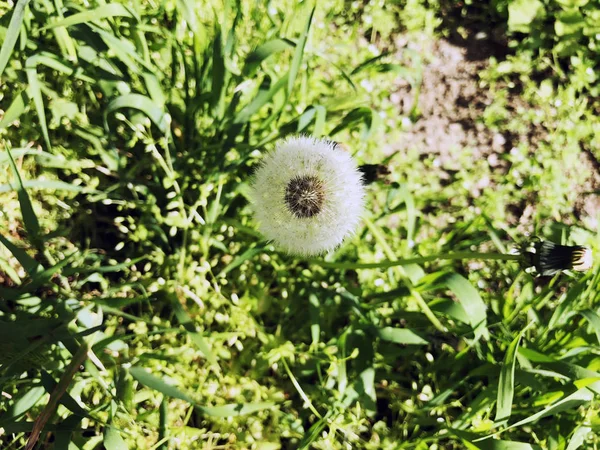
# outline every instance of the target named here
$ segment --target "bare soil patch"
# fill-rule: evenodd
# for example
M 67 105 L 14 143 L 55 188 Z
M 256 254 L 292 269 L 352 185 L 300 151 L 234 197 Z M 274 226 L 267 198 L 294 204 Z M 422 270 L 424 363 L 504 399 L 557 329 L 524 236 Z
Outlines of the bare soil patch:
M 424 67 L 421 88 L 418 92 L 406 81 L 400 80 L 391 98 L 398 106 L 400 113 L 408 116 L 417 100 L 419 116 L 409 129 L 405 131 L 393 150 L 398 151 L 415 148 L 423 155 L 434 155 L 439 164 L 441 177 L 451 183 L 458 170 L 470 170 L 470 167 L 461 167 L 458 157 L 468 151 L 472 161 L 486 159 L 492 173 L 502 175 L 510 171 L 510 163 L 500 155 L 512 150 L 519 142 L 526 141 L 532 153 L 551 131 L 541 125 L 531 124 L 527 132 L 520 134 L 490 130 L 481 120 L 486 110 L 494 101 L 493 92 L 481 84 L 480 73 L 487 67 L 490 56 L 503 57 L 504 49 L 496 43 L 486 39 L 473 38 L 456 42 L 441 39 L 431 42 L 416 42 L 400 36 L 397 43 L 400 52 L 407 47 L 432 56 Z M 600 189 L 600 171 L 592 153 L 581 150 L 582 173 L 592 174 L 583 178 L 573 176 L 573 190 L 581 194 L 573 209 L 573 215 L 591 229 L 597 228 L 597 217 L 600 210 L 600 196 L 589 193 Z M 529 224 L 536 205 L 536 199 L 532 198 L 509 207 L 509 225 L 514 226 Z M 517 89 L 506 89 L 506 111 L 515 118 L 517 111 L 534 108 L 522 99 Z M 494 189 L 493 183 L 483 180 L 472 188 L 470 193 L 473 198 L 479 196 L 482 189 Z

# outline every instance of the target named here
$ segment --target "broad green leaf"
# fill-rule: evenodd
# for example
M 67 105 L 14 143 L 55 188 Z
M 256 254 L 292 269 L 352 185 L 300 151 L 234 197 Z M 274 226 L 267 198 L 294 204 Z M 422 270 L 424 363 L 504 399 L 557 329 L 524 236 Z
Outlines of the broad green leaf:
M 399 344 L 420 345 L 427 345 L 428 342 L 411 330 L 406 328 L 401 328 L 385 327 L 377 330 L 377 334 L 380 339 L 391 342 Z
M 109 426 L 105 427 L 104 432 L 104 448 L 112 450 L 129 450 L 125 442 L 118 431 L 115 427 L 109 425 Z
M 542 2 L 538 0 L 516 0 L 508 3 L 508 29 L 513 32 L 518 32 L 529 33 L 531 30 L 531 23 L 540 15 L 544 12 L 544 6 Z
M 566 450 L 576 450 L 582 447 L 584 444 L 588 435 L 592 432 L 592 428 L 589 426 L 580 425 L 582 426 L 577 427 L 574 432 L 570 440 Z
M 60 403 L 66 408 L 75 414 L 81 417 L 85 417 L 93 419 L 83 407 L 66 391 L 61 398 Z M 58 384 L 50 374 L 44 370 L 41 370 L 41 380 L 43 387 L 47 393 L 51 394 Z
M 287 88 L 287 92 L 288 98 L 291 93 L 299 71 L 303 58 L 305 47 L 315 10 L 316 7 L 313 7 L 310 13 L 304 29 L 301 34 L 298 40 L 291 64 L 289 74 Z
M 56 18 L 49 18 L 50 24 L 44 28 L 68 27 L 74 25 L 103 19 L 111 17 L 132 17 L 130 10 L 122 4 L 118 3 L 111 3 L 96 8 L 72 15 L 64 19 L 53 21 Z
M 26 8 L 30 0 L 18 0 L 14 9 L 4 40 L 0 49 L 0 77 L 1 77 L 12 53 L 18 37 L 21 25 L 22 24 Z
M 16 399 L 7 412 L 5 417 L 3 417 L 1 423 L 8 420 L 12 420 L 19 417 L 28 411 L 34 406 L 35 406 L 45 393 L 44 387 L 40 386 L 34 386 L 22 396 Z
M 20 117 L 27 107 L 29 102 L 29 98 L 24 90 L 16 96 L 0 121 L 0 129 L 7 128 L 12 123 Z M 0 161 L 3 156 L 4 155 L 0 154 Z
M 488 336 L 487 325 L 486 306 L 476 289 L 463 277 L 455 273 L 448 273 L 439 278 L 437 281 L 447 286 L 455 295 L 469 318 L 469 322 L 475 334 L 476 339 L 482 336 Z
M 176 4 L 178 9 L 185 20 L 185 22 L 192 32 L 197 33 L 197 20 L 195 10 L 195 2 L 192 0 L 177 0 Z

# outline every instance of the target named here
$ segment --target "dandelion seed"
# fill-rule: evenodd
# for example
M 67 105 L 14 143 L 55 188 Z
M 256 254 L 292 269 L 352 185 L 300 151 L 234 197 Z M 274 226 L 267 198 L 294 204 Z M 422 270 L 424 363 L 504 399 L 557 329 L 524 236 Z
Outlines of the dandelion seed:
M 349 153 L 341 149 L 336 143 L 305 136 L 300 136 L 287 139 L 278 143 L 275 150 L 266 156 L 256 174 L 252 185 L 251 198 L 260 231 L 277 246 L 291 253 L 306 255 L 316 255 L 336 248 L 349 236 L 353 234 L 358 226 L 363 208 L 364 187 L 361 174 Z

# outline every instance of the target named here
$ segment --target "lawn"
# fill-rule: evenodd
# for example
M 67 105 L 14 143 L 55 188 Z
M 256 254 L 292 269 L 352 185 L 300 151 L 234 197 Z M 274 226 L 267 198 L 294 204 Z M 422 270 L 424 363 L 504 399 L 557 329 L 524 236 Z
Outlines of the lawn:
M 160 0 L 5 0 L 0 7 L 0 449 L 100 450 L 145 449 L 392 449 L 571 450 L 600 448 L 600 265 L 592 259 L 600 250 L 600 94 L 597 79 L 600 62 L 600 0 L 500 0 L 492 2 L 425 0 L 344 2 Z

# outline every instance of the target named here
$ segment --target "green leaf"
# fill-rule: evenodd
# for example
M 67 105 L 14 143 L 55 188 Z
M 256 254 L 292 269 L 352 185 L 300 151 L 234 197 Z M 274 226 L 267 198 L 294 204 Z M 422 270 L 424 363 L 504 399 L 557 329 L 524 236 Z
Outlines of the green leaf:
M 112 426 L 106 426 L 104 432 L 104 448 L 112 450 L 128 450 L 128 448 L 117 429 Z
M 538 420 L 544 417 L 556 414 L 562 411 L 575 409 L 584 403 L 588 403 L 592 401 L 594 397 L 594 393 L 587 388 L 584 387 L 567 396 L 548 407 L 522 420 L 515 423 L 503 430 L 504 431 L 514 428 L 523 426 L 524 425 Z
M 406 328 L 400 328 L 386 327 L 384 328 L 378 329 L 377 333 L 378 337 L 386 341 L 387 341 L 399 344 L 420 345 L 427 345 L 428 342 L 411 330 Z
M 15 189 L 18 197 L 24 224 L 27 232 L 30 238 L 34 243 L 38 239 L 40 230 L 38 218 L 35 213 L 29 196 L 24 186 L 23 181 L 17 168 L 15 162 L 9 149 L 7 148 L 9 159 L 9 163 L 15 177 L 17 185 Z
M 106 109 L 104 117 L 106 127 L 108 130 L 107 115 L 123 108 L 130 108 L 142 111 L 159 129 L 162 133 L 166 133 L 169 125 L 164 110 L 149 98 L 140 94 L 125 94 L 111 101 Z
M 18 418 L 35 406 L 45 393 L 45 389 L 41 386 L 33 387 L 23 395 L 15 400 L 7 412 L 7 416 L 2 418 L 2 422 L 1 423 Z
M 253 75 L 258 66 L 266 59 L 272 55 L 294 47 L 296 44 L 284 39 L 274 39 L 263 44 L 250 53 L 246 59 L 243 74 L 247 76 Z
M 29 102 L 29 98 L 24 90 L 16 96 L 0 121 L 0 129 L 7 128 L 13 122 L 18 119 L 25 110 Z M 0 158 L 2 158 L 1 154 Z
M 592 432 L 592 428 L 588 426 L 582 426 L 577 427 L 574 432 L 570 440 L 566 450 L 575 450 L 583 446 L 585 442 L 588 435 Z
M 24 18 L 25 10 L 30 0 L 18 0 L 11 18 L 8 29 L 0 50 L 0 77 L 2 76 L 13 50 L 20 32 L 20 28 Z
M 33 258 L 24 250 L 16 246 L 6 238 L 0 234 L 0 241 L 11 253 L 19 262 L 23 267 L 24 270 L 31 276 L 32 276 L 43 271 L 43 266 L 40 264 Z
M 159 378 L 151 374 L 141 367 L 135 366 L 129 369 L 132 376 L 142 384 L 167 396 L 183 400 L 193 405 L 206 415 L 217 417 L 229 417 L 250 414 L 265 409 L 270 409 L 276 405 L 271 402 L 263 402 L 239 404 L 231 404 L 215 407 L 208 407 L 202 406 L 195 402 L 191 397 L 174 386 L 168 384 Z
M 288 98 L 291 93 L 302 62 L 305 47 L 311 25 L 312 20 L 316 7 L 313 7 L 310 13 L 309 17 L 297 43 L 291 64 L 290 68 L 288 81 L 287 88 L 287 92 Z
M 491 450 L 541 450 L 541 446 L 520 442 L 507 440 L 503 440 L 491 438 L 481 438 L 478 434 L 462 430 L 454 429 L 448 429 L 451 433 L 461 438 L 466 445 L 468 449 Z
M 590 309 L 588 309 L 580 312 L 581 315 L 586 318 L 596 335 L 598 341 L 600 344 L 600 316 L 594 311 Z
M 24 189 L 40 189 L 59 190 L 73 192 L 81 192 L 85 189 L 81 186 L 76 185 L 57 180 L 25 180 L 22 185 Z M 5 184 L 0 184 L 0 193 L 9 192 L 13 189 L 11 185 Z
M 269 102 L 273 97 L 285 84 L 289 80 L 289 76 L 287 73 L 273 85 L 265 89 L 261 88 L 255 98 L 237 114 L 234 119 L 234 124 L 240 124 L 248 122 L 253 115 L 261 108 Z
M 212 351 L 209 345 L 201 334 L 197 332 L 194 324 L 191 318 L 179 302 L 173 302 L 173 309 L 178 321 L 184 328 L 196 346 L 204 355 L 210 363 L 218 367 L 218 362 L 216 357 Z
M 142 384 L 149 388 L 160 392 L 166 396 L 183 400 L 191 404 L 195 404 L 195 401 L 188 395 L 181 391 L 176 387 L 166 383 L 161 379 L 151 374 L 143 368 L 138 366 L 134 366 L 129 369 L 131 375 Z
M 469 322 L 475 334 L 475 338 L 488 335 L 487 327 L 486 306 L 476 289 L 471 285 L 467 279 L 455 273 L 448 273 L 439 278 L 437 281 L 447 286 L 455 295 L 469 318 Z
M 72 15 L 66 18 L 52 22 L 44 28 L 68 27 L 74 25 L 103 19 L 111 17 L 133 17 L 129 9 L 120 3 L 113 3 Z M 56 18 L 50 17 L 50 22 Z
M 507 350 L 500 373 L 497 398 L 497 406 L 495 422 L 506 420 L 511 416 L 512 404 L 514 396 L 514 386 L 515 370 L 517 351 L 522 336 L 529 326 L 523 328 L 517 337 L 512 341 Z
M 529 33 L 531 30 L 531 23 L 540 15 L 544 12 L 544 6 L 542 2 L 538 0 L 516 0 L 509 3 L 508 8 L 508 30 L 515 32 Z
M 217 278 L 225 276 L 229 272 L 234 269 L 238 267 L 248 260 L 252 259 L 255 256 L 264 252 L 268 244 L 266 244 L 253 247 L 251 247 L 242 254 L 238 256 L 222 270 L 216 277 Z
M 29 97 L 33 99 L 35 108 L 39 119 L 43 137 L 49 151 L 52 150 L 48 131 L 46 118 L 41 90 L 41 85 L 39 81 L 34 59 L 29 58 L 26 62 L 26 73 L 29 85 L 28 90 Z

